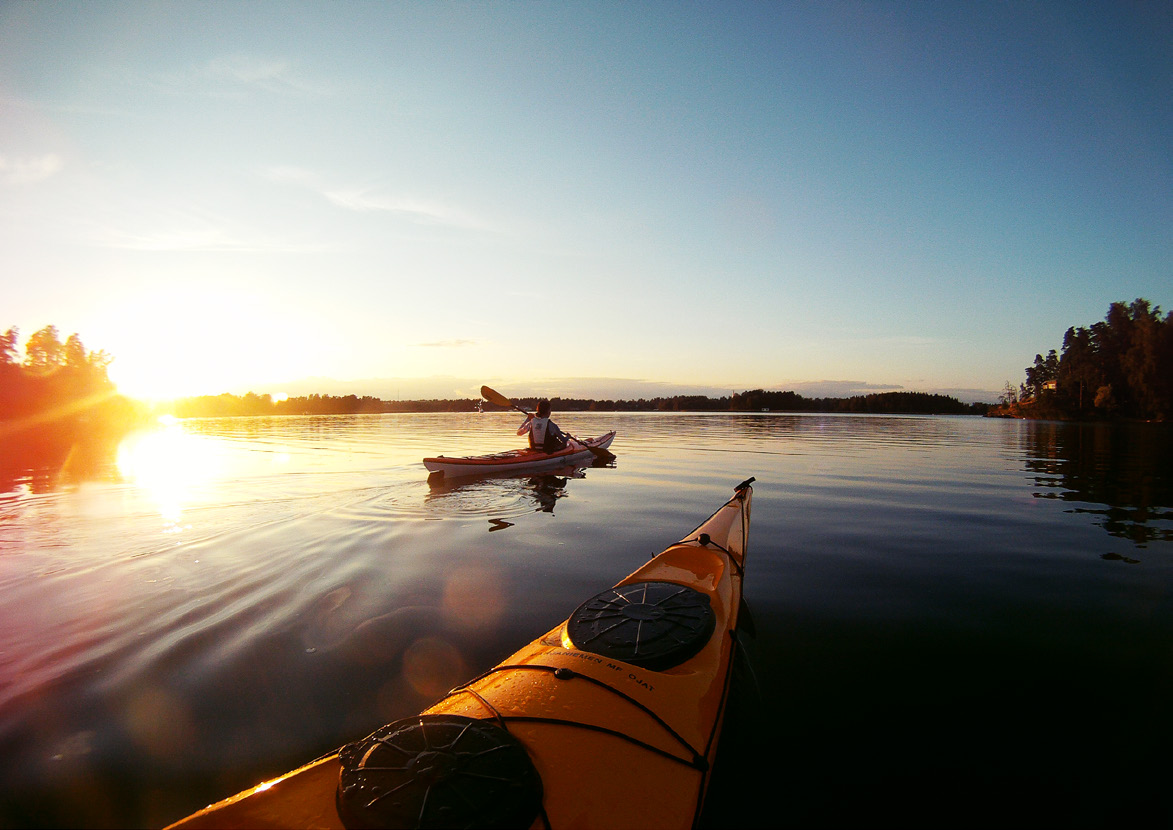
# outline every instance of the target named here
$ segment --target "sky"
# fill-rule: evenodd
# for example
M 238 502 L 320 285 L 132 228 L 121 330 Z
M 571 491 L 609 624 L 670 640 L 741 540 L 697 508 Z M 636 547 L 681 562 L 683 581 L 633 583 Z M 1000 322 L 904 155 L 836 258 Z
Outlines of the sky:
M 1173 5 L 1163 2 L 363 2 L 36 2 L 0 2 L 0 329 L 18 327 L 22 340 L 47 324 L 113 356 L 109 373 L 124 393 L 140 397 L 211 394 L 368 394 L 387 399 L 477 397 L 481 383 L 509 394 L 627 398 L 777 389 L 818 397 L 904 389 L 990 402 L 1071 327 L 1102 321 L 1111 302 L 1142 298 L 1173 311 Z

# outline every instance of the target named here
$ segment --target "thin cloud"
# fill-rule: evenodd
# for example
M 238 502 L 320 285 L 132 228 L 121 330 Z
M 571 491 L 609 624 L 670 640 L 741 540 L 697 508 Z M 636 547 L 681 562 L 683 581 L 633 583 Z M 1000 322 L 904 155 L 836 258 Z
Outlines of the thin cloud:
M 65 102 L 42 100 L 34 101 L 18 97 L 0 94 L 0 109 L 7 108 L 49 113 L 65 113 L 125 117 L 129 118 L 136 115 L 135 111 L 125 106 L 113 106 L 93 103 Z
M 127 250 L 159 252 L 168 251 L 225 251 L 252 252 L 278 250 L 290 250 L 290 246 L 269 241 L 253 240 L 236 237 L 222 229 L 208 228 L 180 228 L 150 233 L 137 233 L 110 228 L 103 230 L 95 240 L 104 247 Z
M 519 384 L 502 379 L 490 381 L 495 389 L 514 396 L 539 395 L 550 397 L 609 399 L 647 399 L 680 395 L 701 395 L 716 398 L 729 395 L 732 390 L 728 388 L 704 385 L 659 381 L 637 378 L 607 377 L 563 377 L 540 379 Z
M 358 213 L 386 213 L 393 214 L 418 222 L 469 230 L 490 230 L 489 224 L 459 208 L 432 201 L 425 201 L 406 196 L 392 194 L 378 188 L 366 186 L 338 186 L 326 183 L 320 175 L 313 171 L 288 166 L 268 168 L 263 175 L 274 183 L 301 187 L 319 196 L 335 207 Z
M 298 78 L 287 61 L 267 59 L 236 55 L 214 58 L 203 66 L 200 76 L 213 81 L 233 83 L 274 92 L 299 91 L 309 91 L 307 85 Z
M 885 392 L 904 391 L 904 386 L 892 384 L 876 384 L 863 381 L 843 380 L 819 380 L 776 385 L 772 388 L 781 391 L 793 391 L 805 397 L 821 398 L 826 397 L 838 398 L 849 397 Z
M 268 94 L 317 96 L 327 94 L 330 90 L 322 84 L 307 77 L 287 60 L 238 54 L 217 56 L 199 65 L 175 72 L 127 78 L 129 84 L 148 87 L 160 93 L 174 95 L 202 95 L 210 97 L 243 97 L 252 92 L 263 92 Z
M 151 219 L 128 217 L 127 224 L 104 223 L 93 228 L 89 235 L 91 242 L 102 247 L 125 250 L 160 252 L 171 251 L 196 252 L 255 252 L 302 253 L 322 251 L 322 247 L 301 241 L 293 242 L 286 238 L 268 235 L 218 216 L 193 214 L 187 211 L 178 211 L 168 215 Z M 133 224 L 134 230 L 126 229 Z
M 50 178 L 62 170 L 64 166 L 63 160 L 54 153 L 31 157 L 12 158 L 0 154 L 0 181 L 7 185 L 20 185 L 33 183 Z
M 441 225 L 469 230 L 489 230 L 488 224 L 454 207 L 385 194 L 369 189 L 329 190 L 323 193 L 326 199 L 338 207 L 359 212 L 383 212 L 396 214 L 423 223 Z
M 471 347 L 480 345 L 478 341 L 466 339 L 451 339 L 447 340 L 424 342 L 413 344 L 417 347 L 428 348 L 460 348 Z

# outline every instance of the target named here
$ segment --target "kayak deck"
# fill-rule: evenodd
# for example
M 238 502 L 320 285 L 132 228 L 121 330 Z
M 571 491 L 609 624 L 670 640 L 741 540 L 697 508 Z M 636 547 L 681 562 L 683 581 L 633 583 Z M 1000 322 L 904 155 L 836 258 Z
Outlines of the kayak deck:
M 492 454 L 473 456 L 439 456 L 422 459 L 426 469 L 432 473 L 442 473 L 448 477 L 479 475 L 517 470 L 529 470 L 572 465 L 591 459 L 597 450 L 607 450 L 616 436 L 615 430 L 600 436 L 573 441 L 565 448 L 553 453 L 527 448 L 515 449 Z
M 582 603 L 570 618 L 416 716 L 387 725 L 363 740 L 187 817 L 172 828 L 223 827 L 516 826 L 542 828 L 637 827 L 694 827 L 703 805 L 732 676 L 752 494 L 751 479 L 738 486 L 733 497 L 693 531 L 609 589 Z

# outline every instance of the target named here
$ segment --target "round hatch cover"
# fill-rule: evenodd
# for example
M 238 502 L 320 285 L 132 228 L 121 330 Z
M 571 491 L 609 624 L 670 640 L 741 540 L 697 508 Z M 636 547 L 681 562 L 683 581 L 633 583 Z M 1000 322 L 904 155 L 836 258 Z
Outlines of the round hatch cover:
M 510 828 L 530 826 L 541 811 L 542 783 L 524 747 L 509 732 L 492 722 L 451 715 L 423 715 L 390 723 L 361 741 L 344 746 L 339 754 L 342 767 L 337 793 L 338 812 L 347 828 L 399 827 L 404 828 Z
M 567 623 L 569 637 L 577 648 L 653 670 L 661 671 L 678 665 L 698 653 L 710 639 L 716 623 L 709 596 L 687 586 L 664 582 L 643 582 L 620 586 L 601 593 L 579 606 Z

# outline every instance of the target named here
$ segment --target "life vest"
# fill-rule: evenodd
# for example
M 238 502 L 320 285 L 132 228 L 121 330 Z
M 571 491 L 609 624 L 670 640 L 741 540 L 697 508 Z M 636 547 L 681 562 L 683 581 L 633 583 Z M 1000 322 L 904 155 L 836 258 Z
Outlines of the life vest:
M 567 446 L 568 438 L 548 417 L 539 417 L 535 415 L 524 422 L 518 430 L 518 434 L 528 432 L 530 448 L 550 453 L 559 451 Z
M 549 418 L 536 416 L 530 420 L 529 437 L 530 447 L 536 449 L 544 449 L 547 431 L 549 423 Z

